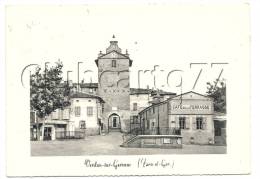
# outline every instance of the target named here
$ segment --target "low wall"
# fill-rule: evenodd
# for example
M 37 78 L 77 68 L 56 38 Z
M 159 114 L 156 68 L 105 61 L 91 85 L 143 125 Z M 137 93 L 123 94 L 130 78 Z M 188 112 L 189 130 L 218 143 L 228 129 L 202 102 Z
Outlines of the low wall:
M 129 147 L 148 148 L 182 148 L 182 137 L 178 135 L 139 135 L 137 136 L 128 142 L 124 145 L 122 146 Z
M 214 144 L 214 136 L 213 132 L 205 131 L 201 130 L 200 132 L 200 130 L 196 131 L 191 131 L 193 132 L 182 130 L 181 134 L 183 138 L 183 144 L 198 144 L 203 145 Z

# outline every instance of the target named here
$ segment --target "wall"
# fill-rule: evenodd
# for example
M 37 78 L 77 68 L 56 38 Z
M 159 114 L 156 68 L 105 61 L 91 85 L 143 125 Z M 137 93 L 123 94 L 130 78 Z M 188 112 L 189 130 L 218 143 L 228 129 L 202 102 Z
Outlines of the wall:
M 209 139 L 212 139 L 214 142 L 214 126 L 212 118 L 212 115 L 169 115 L 169 126 L 175 127 L 179 128 L 179 117 L 185 117 L 186 123 L 185 129 L 181 129 L 181 134 L 183 138 L 183 143 L 185 144 L 189 144 L 193 141 L 191 141 L 191 137 L 195 138 L 193 143 L 198 144 L 209 144 Z M 203 129 L 196 129 L 196 116 L 201 116 L 205 120 Z M 172 125 L 172 122 L 173 120 L 175 125 Z
M 93 98 L 73 98 L 71 101 L 71 109 L 70 118 L 74 125 L 74 129 L 77 130 L 83 130 L 85 129 L 80 129 L 80 120 L 85 121 L 86 125 L 86 127 L 85 131 L 87 135 L 95 135 L 99 134 L 99 129 L 97 111 L 100 110 L 96 108 L 98 107 L 99 109 L 100 107 L 97 103 L 97 99 Z M 81 111 L 80 116 L 76 116 L 75 113 L 75 108 L 76 106 L 80 106 L 81 107 Z M 93 107 L 93 115 L 89 116 L 87 114 L 87 107 Z
M 149 102 L 150 98 L 150 94 L 131 94 L 130 97 L 130 106 L 131 114 L 132 116 L 137 115 L 139 114 L 137 113 L 144 109 L 150 105 Z M 135 111 L 134 112 L 133 105 L 135 103 L 137 103 L 137 110 Z
M 168 105 L 165 101 L 164 103 L 156 104 L 149 107 L 140 113 L 142 115 L 138 117 L 142 118 L 141 119 L 141 125 L 144 130 L 144 134 L 158 134 L 157 131 L 158 126 L 161 128 L 167 128 L 168 126 Z M 159 121 L 159 126 L 158 124 Z
M 117 66 L 112 68 L 112 59 L 109 58 L 107 59 L 99 59 L 98 64 L 99 74 L 98 72 L 99 78 L 99 83 L 98 94 L 105 102 L 104 107 L 103 122 L 107 128 L 108 119 L 112 112 L 113 112 L 120 116 L 121 126 L 122 131 L 126 133 L 129 129 L 130 117 L 130 99 L 129 76 L 129 59 L 113 59 L 117 61 Z M 122 71 L 119 73 L 117 72 Z
M 151 135 L 140 135 L 126 143 L 123 144 L 123 146 L 127 147 L 131 147 L 150 148 L 182 148 L 182 137 L 178 136 L 168 135 L 167 136 L 163 135 L 155 135 L 157 136 Z

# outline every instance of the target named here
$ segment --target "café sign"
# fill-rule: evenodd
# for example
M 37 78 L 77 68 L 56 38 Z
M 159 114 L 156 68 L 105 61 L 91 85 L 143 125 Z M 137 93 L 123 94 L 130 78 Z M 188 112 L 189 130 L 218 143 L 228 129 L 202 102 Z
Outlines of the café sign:
M 209 110 L 209 108 L 210 110 L 209 105 L 173 105 L 173 110 L 177 110 L 175 109 L 180 110 Z

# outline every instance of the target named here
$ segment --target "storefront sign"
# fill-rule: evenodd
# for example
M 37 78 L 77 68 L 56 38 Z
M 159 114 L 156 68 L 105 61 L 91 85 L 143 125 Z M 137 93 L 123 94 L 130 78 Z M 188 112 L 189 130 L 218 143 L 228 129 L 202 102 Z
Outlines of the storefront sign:
M 175 110 L 177 109 L 184 110 L 188 110 L 186 109 L 191 110 L 209 110 L 210 109 L 208 105 L 173 105 L 173 109 Z

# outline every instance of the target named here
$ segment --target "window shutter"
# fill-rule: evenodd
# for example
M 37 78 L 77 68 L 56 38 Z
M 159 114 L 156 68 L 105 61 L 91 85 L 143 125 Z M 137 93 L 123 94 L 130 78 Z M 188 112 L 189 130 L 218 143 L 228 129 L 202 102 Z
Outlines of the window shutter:
M 203 117 L 202 124 L 202 129 L 205 130 L 207 129 L 207 118 L 205 117 Z
M 175 118 L 175 122 L 176 128 L 180 128 L 179 121 L 179 117 L 177 115 Z
M 69 119 L 69 108 L 65 108 L 63 112 L 63 119 Z
M 187 117 L 185 119 L 185 128 L 188 129 L 190 128 L 190 119 L 191 118 Z
M 59 111 L 58 113 L 59 109 L 57 109 L 57 110 L 52 112 L 52 119 L 59 119 Z
M 58 119 L 62 120 L 63 118 L 63 110 L 59 109 L 58 112 Z
M 195 130 L 196 130 L 196 117 L 192 117 L 192 129 Z

